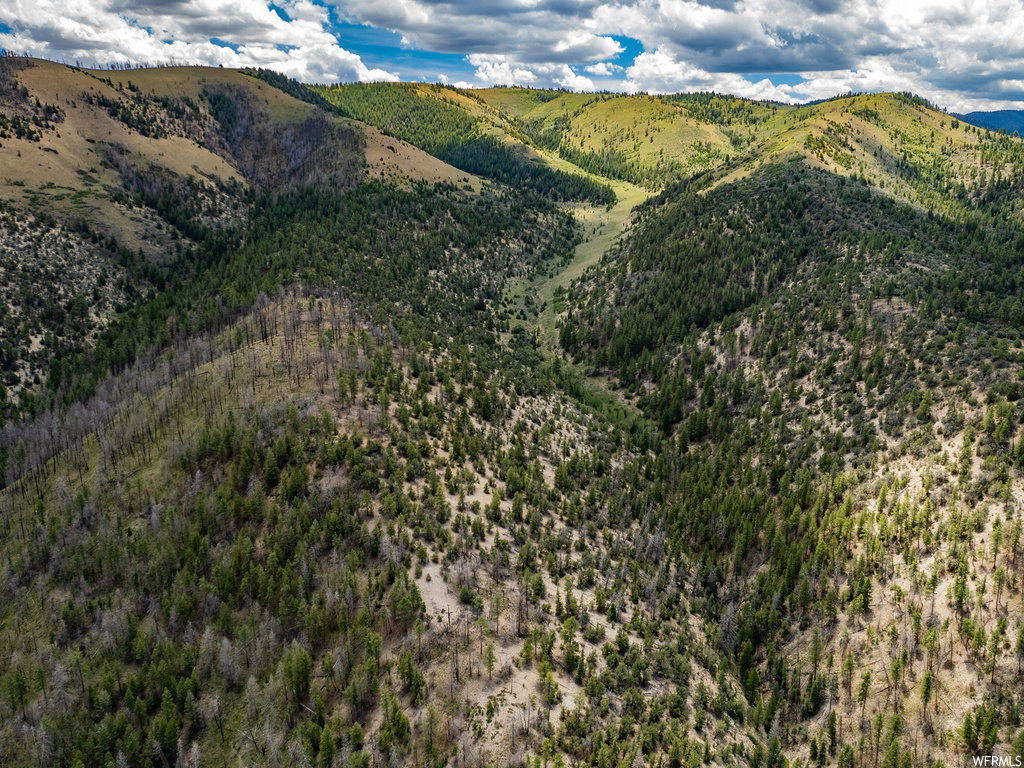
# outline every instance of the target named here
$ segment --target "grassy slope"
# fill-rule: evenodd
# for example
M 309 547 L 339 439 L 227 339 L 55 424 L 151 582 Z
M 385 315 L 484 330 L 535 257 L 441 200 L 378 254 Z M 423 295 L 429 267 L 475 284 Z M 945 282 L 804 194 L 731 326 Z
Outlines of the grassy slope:
M 128 103 L 135 97 L 166 97 L 173 100 L 190 99 L 201 106 L 203 89 L 226 87 L 248 92 L 278 133 L 316 116 L 320 110 L 238 70 L 197 67 L 163 68 L 117 72 L 80 70 L 41 60 L 28 60 L 28 66 L 15 72 L 18 82 L 28 88 L 29 98 L 60 107 L 64 118 L 51 130 L 43 131 L 40 142 L 13 138 L 2 141 L 0 160 L 5 170 L 0 197 L 20 206 L 31 196 L 45 196 L 47 211 L 54 215 L 86 219 L 124 240 L 131 247 L 153 249 L 136 214 L 108 203 L 106 188 L 116 189 L 121 181 L 115 169 L 104 166 L 97 151 L 103 142 L 120 145 L 138 162 L 151 163 L 181 177 L 195 176 L 252 183 L 239 172 L 232 159 L 212 143 L 203 141 L 204 134 L 217 126 L 204 126 L 188 135 L 172 126 L 169 135 L 149 137 L 109 114 L 105 107 L 83 103 L 83 93 Z M 468 176 L 406 144 L 397 152 L 390 152 L 374 131 L 368 140 L 375 168 L 386 176 L 428 181 L 464 179 Z M 45 191 L 52 187 L 83 194 L 56 199 Z M 160 117 L 160 105 L 150 105 L 150 111 Z M 344 126 L 352 122 L 337 118 Z M 129 82 L 139 91 L 129 91 Z
M 159 272 L 210 234 L 234 230 L 248 220 L 254 192 L 271 192 L 311 183 L 346 189 L 362 177 L 408 186 L 416 182 L 445 182 L 479 191 L 481 182 L 408 144 L 381 135 L 379 131 L 323 111 L 241 71 L 198 66 L 112 72 L 83 70 L 41 60 L 5 59 L 2 76 L 15 80 L 19 89 L 0 88 L 0 122 L 25 119 L 32 127 L 30 135 L 0 138 L 0 206 L 7 205 L 0 231 L 0 255 L 5 261 L 8 284 L 3 291 L 11 309 L 0 329 L 0 345 L 4 345 L 3 384 L 14 401 L 22 390 L 35 393 L 57 348 L 77 349 L 162 279 Z M 75 300 L 88 304 L 85 323 L 66 323 L 61 316 L 75 312 Z M 10 295 L 34 281 L 40 297 L 27 303 Z M 216 115 L 209 94 L 217 94 L 235 106 Z M 186 271 L 178 265 L 175 274 L 187 280 Z
M 30 98 L 62 108 L 64 119 L 52 130 L 44 131 L 40 141 L 6 139 L 0 149 L 0 162 L 4 169 L 0 197 L 20 207 L 37 199 L 49 214 L 63 218 L 85 218 L 106 234 L 112 234 L 129 247 L 154 253 L 160 249 L 147 234 L 147 225 L 140 214 L 110 203 L 106 190 L 119 188 L 121 179 L 114 169 L 103 164 L 96 142 L 106 142 L 123 146 L 129 154 L 143 158 L 181 176 L 201 175 L 229 181 L 241 177 L 230 163 L 214 152 L 183 136 L 147 137 L 108 115 L 106 109 L 83 103 L 82 93 L 89 92 L 111 99 L 119 98 L 117 89 L 99 81 L 97 77 L 107 77 L 110 73 L 89 73 L 47 61 L 31 61 L 28 67 L 17 72 L 18 81 L 28 89 Z M 199 85 L 186 89 L 173 80 L 166 91 L 172 94 L 182 91 L 198 92 Z M 64 193 L 62 199 L 57 199 L 58 192 L 47 191 L 56 186 Z
M 635 167 L 638 174 L 647 171 L 653 174 L 649 186 L 659 187 L 658 182 L 679 173 L 686 174 L 717 167 L 736 154 L 733 140 L 739 140 L 739 125 L 735 129 L 723 121 L 719 124 L 697 115 L 683 104 L 646 96 L 589 95 L 540 92 L 521 89 L 492 89 L 473 93 L 496 110 L 514 120 L 516 125 L 536 138 L 553 129 L 561 132 L 561 140 L 555 140 L 556 146 L 596 155 L 610 153 Z M 769 109 L 745 103 L 761 119 L 768 119 L 773 112 Z
M 735 181 L 762 164 L 799 155 L 813 165 L 844 175 L 858 174 L 885 193 L 928 208 L 955 212 L 964 209 L 964 201 L 952 197 L 961 182 L 976 195 L 985 190 L 979 174 L 986 171 L 989 181 L 997 168 L 1003 177 L 1012 174 L 1021 163 L 1019 152 L 1003 149 L 991 151 L 992 137 L 922 103 L 896 94 L 859 95 L 804 107 L 766 105 L 723 97 L 706 104 L 697 97 L 663 97 L 567 94 L 523 89 L 494 89 L 470 92 L 520 129 L 528 126 L 533 136 L 553 127 L 559 118 L 566 122 L 564 141 L 573 147 L 595 154 L 610 148 L 641 168 L 656 173 L 660 163 L 672 162 L 679 176 L 702 170 L 716 171 L 716 181 Z

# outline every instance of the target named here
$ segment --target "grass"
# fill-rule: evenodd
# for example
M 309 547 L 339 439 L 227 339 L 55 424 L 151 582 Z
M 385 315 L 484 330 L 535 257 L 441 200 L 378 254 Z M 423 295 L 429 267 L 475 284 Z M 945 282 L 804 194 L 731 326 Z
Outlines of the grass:
M 611 181 L 610 185 L 616 193 L 617 201 L 612 207 L 599 207 L 588 205 L 573 206 L 574 213 L 583 231 L 583 241 L 577 244 L 572 259 L 551 277 L 540 275 L 520 279 L 513 284 L 506 295 L 506 301 L 511 304 L 514 316 L 522 311 L 528 319 L 513 319 L 512 325 L 526 328 L 537 333 L 540 351 L 546 360 L 554 360 L 558 355 L 557 317 L 562 311 L 554 296 L 558 288 L 567 288 L 572 282 L 581 278 L 589 268 L 599 263 L 604 254 L 615 245 L 628 226 L 633 209 L 651 196 L 650 192 L 627 182 Z M 563 359 L 562 365 L 576 371 L 588 392 L 592 405 L 600 403 L 599 410 L 614 421 L 626 415 L 639 413 L 633 407 L 610 391 L 606 380 L 586 376 L 584 370 Z M 559 158 L 548 158 L 555 167 L 575 168 Z M 510 334 L 504 334 L 506 342 Z
M 588 268 L 597 264 L 603 255 L 617 243 L 620 236 L 627 227 L 633 208 L 649 198 L 650 193 L 637 186 L 622 182 L 612 182 L 618 200 L 612 208 L 576 207 L 576 215 L 584 230 L 584 240 L 577 245 L 572 261 L 561 271 L 552 278 L 545 279 L 535 285 L 539 302 L 547 305 L 538 318 L 538 326 L 544 345 L 552 351 L 557 345 L 557 333 L 555 328 L 558 312 L 555 306 L 554 292 L 559 288 L 566 288 L 585 273 Z
M 158 248 L 146 237 L 146 225 L 136 212 L 112 203 L 99 189 L 119 189 L 122 180 L 114 169 L 104 167 L 98 149 L 102 141 L 121 145 L 132 156 L 182 176 L 196 175 L 228 179 L 240 177 L 231 164 L 211 150 L 177 135 L 159 139 L 143 136 L 110 117 L 105 109 L 82 102 L 82 93 L 91 90 L 108 98 L 117 98 L 116 84 L 131 81 L 143 89 L 185 96 L 190 87 L 198 94 L 198 80 L 186 81 L 195 68 L 141 70 L 126 72 L 87 72 L 51 62 L 35 61 L 34 65 L 18 71 L 18 78 L 41 103 L 58 103 L 64 111 L 64 120 L 52 130 L 43 132 L 42 141 L 5 140 L 0 148 L 0 161 L 8 184 L 0 189 L 0 196 L 20 205 L 23 201 L 16 187 L 34 190 L 53 185 L 71 193 L 64 200 L 51 198 L 31 203 L 58 217 L 73 220 L 84 219 L 101 232 L 114 235 L 121 244 L 157 257 Z M 223 77 L 252 79 L 227 70 L 208 70 Z M 57 155 L 40 152 L 41 146 L 59 151 Z M 111 77 L 113 87 L 96 79 Z
M 100 70 L 86 70 L 99 79 L 108 79 L 115 84 L 127 88 L 129 81 L 145 93 L 151 92 L 172 97 L 189 97 L 198 101 L 204 88 L 212 84 L 237 85 L 257 92 L 260 102 L 274 121 L 295 122 L 303 120 L 316 110 L 315 106 L 298 100 L 269 84 L 258 81 L 238 70 L 209 67 L 172 67 L 111 72 Z

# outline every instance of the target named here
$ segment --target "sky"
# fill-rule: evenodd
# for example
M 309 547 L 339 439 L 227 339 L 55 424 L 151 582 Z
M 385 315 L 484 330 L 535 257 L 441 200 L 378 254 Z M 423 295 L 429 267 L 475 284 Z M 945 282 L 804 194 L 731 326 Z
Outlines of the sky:
M 955 112 L 983 109 L 1024 109 L 1024 0 L 537 0 L 278 0 L 272 3 L 259 0 L 0 0 L 0 47 L 19 53 L 88 66 L 182 63 L 269 68 L 305 82 L 426 81 L 473 87 L 504 85 L 656 93 L 709 91 L 794 103 L 852 92 L 911 91 Z

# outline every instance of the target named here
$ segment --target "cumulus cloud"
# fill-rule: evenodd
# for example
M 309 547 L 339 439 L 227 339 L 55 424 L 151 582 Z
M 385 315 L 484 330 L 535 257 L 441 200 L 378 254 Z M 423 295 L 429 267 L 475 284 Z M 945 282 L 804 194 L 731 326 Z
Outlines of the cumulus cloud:
M 572 69 L 567 65 L 562 65 L 561 74 L 553 78 L 556 83 L 562 87 L 573 91 L 584 92 L 594 91 L 595 87 L 593 82 L 590 78 L 574 73 Z
M 736 93 L 785 100 L 817 98 L 850 89 L 910 89 L 951 107 L 964 109 L 990 102 L 992 106 L 1024 106 L 1019 73 L 1024 70 L 1024 8 L 1019 0 L 920 0 L 900 4 L 885 0 L 534 0 L 498 0 L 485 6 L 466 0 L 404 0 L 380 4 L 379 0 L 339 0 L 336 9 L 348 18 L 396 31 L 413 48 L 488 57 L 540 74 L 549 85 L 564 79 L 561 65 L 602 78 L 619 76 L 613 65 L 629 68 L 624 78 L 601 87 L 659 90 L 732 87 Z M 615 35 L 639 40 L 643 52 L 633 62 L 609 53 Z M 798 76 L 805 81 L 790 88 L 763 76 L 746 79 L 739 74 L 753 72 Z
M 775 86 L 767 77 L 755 82 L 733 73 L 713 73 L 678 61 L 663 51 L 657 50 L 650 53 L 643 53 L 636 57 L 634 64 L 625 70 L 627 78 L 623 85 L 628 92 L 643 92 L 659 94 L 676 92 L 713 91 L 759 100 L 769 100 L 792 104 L 798 100 L 789 86 Z
M 33 0 L 4 0 L 4 19 L 11 31 L 0 36 L 0 45 L 58 59 L 129 63 L 184 59 L 228 66 L 275 66 L 297 77 L 324 81 L 392 79 L 395 73 L 365 66 L 357 51 L 345 50 L 332 25 L 336 20 L 393 31 L 403 43 L 403 62 L 416 61 L 417 52 L 453 53 L 463 65 L 445 73 L 451 79 L 478 85 L 514 84 L 592 89 L 598 77 L 602 88 L 661 91 L 701 89 L 730 90 L 738 95 L 783 100 L 820 98 L 849 90 L 911 90 L 953 109 L 1024 107 L 1024 5 L 1021 0 L 921 0 L 899 3 L 883 0 L 497 0 L 483 4 L 476 0 L 254 0 Z
M 239 53 L 250 62 L 249 66 L 256 66 L 271 69 L 303 82 L 326 83 L 342 81 L 346 82 L 357 81 L 362 82 L 383 81 L 396 82 L 400 79 L 396 74 L 377 68 L 371 69 L 365 66 L 358 55 L 342 48 L 335 43 L 329 43 L 284 50 L 274 48 L 264 49 L 242 48 Z
M 477 85 L 489 86 L 498 85 L 502 86 L 523 85 L 529 85 L 537 82 L 537 75 L 531 70 L 521 67 L 514 66 L 507 61 L 490 59 L 475 54 L 468 57 L 469 62 L 476 67 L 475 75 L 478 81 Z
M 328 28 L 328 10 L 308 0 L 285 0 L 277 5 L 281 13 L 262 0 L 162 0 L 144 4 L 115 0 L 80 0 L 70 3 L 47 0 L 7 0 L 5 12 L 10 32 L 0 35 L 0 46 L 42 57 L 99 66 L 110 64 L 156 64 L 174 61 L 234 67 L 254 66 L 271 68 L 300 79 L 319 82 L 398 80 L 397 74 L 365 66 L 358 54 L 343 49 Z
M 399 34 L 405 46 L 439 52 L 504 58 L 532 68 L 536 65 L 586 64 L 619 55 L 622 46 L 609 35 L 618 34 L 615 29 L 597 30 L 589 20 L 600 8 L 599 3 L 582 0 L 571 2 L 564 0 L 498 0 L 484 4 L 459 0 L 436 2 L 432 0 L 402 0 L 391 2 L 376 0 L 330 0 L 338 15 L 349 20 L 390 30 Z
M 626 89 L 632 92 L 645 91 L 655 93 L 696 90 L 708 87 L 711 81 L 710 73 L 675 60 L 672 56 L 659 49 L 651 52 L 645 52 L 636 57 L 635 61 L 625 72 L 627 79 L 625 83 Z
M 615 57 L 623 51 L 623 46 L 611 37 L 594 35 L 593 33 L 580 31 L 567 33 L 554 47 L 555 52 L 565 55 L 570 55 L 576 60 L 586 60 L 596 58 L 605 59 Z
M 623 71 L 623 67 L 609 62 L 598 62 L 598 63 L 585 66 L 584 70 L 597 77 L 611 77 Z

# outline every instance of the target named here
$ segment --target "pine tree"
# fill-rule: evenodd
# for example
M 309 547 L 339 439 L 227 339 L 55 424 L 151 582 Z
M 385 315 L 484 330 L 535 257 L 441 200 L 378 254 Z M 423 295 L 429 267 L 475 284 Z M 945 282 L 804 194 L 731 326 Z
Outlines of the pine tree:
M 866 671 L 862 676 L 858 691 L 857 700 L 858 704 L 862 707 L 862 722 L 863 722 L 865 711 L 870 689 L 871 679 L 871 671 Z
M 972 712 L 968 711 L 965 716 L 962 733 L 965 746 L 968 751 L 973 752 L 977 750 L 977 733 L 975 725 L 975 721 Z
M 932 671 L 929 669 L 925 671 L 923 678 L 921 694 L 922 702 L 922 721 L 927 720 L 927 708 L 933 694 L 934 678 Z

